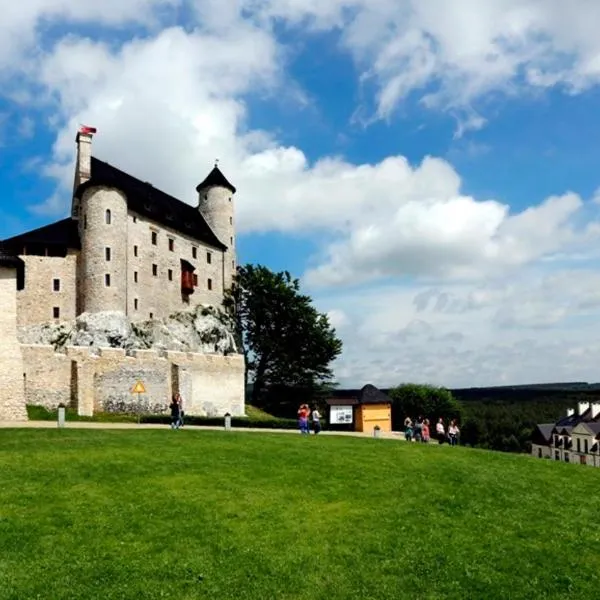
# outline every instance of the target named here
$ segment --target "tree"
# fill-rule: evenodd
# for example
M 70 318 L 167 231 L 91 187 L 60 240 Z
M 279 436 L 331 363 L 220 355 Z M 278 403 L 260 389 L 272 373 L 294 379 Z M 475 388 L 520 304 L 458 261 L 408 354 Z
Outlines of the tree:
M 234 317 L 243 344 L 246 361 L 246 377 L 253 382 L 251 401 L 255 403 L 267 386 L 292 386 L 315 388 L 332 379 L 331 362 L 341 353 L 342 343 L 337 337 L 326 316 L 315 309 L 309 296 L 300 293 L 298 279 L 293 279 L 288 271 L 275 273 L 263 266 L 246 265 L 238 267 L 234 283 L 224 302 L 225 306 Z
M 446 419 L 461 419 L 461 408 L 459 404 L 453 397 L 451 392 L 444 388 L 429 385 L 411 384 L 402 384 L 390 390 L 388 394 L 393 399 L 392 413 L 393 429 L 402 429 L 404 420 L 408 416 L 413 419 L 419 416 L 427 417 L 433 423 L 440 417 Z

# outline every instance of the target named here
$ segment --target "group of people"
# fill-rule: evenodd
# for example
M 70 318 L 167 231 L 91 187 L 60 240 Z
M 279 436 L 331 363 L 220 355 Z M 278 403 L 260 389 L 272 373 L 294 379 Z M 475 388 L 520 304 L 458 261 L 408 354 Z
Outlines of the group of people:
M 414 424 L 410 417 L 406 417 L 404 422 L 405 432 L 405 437 L 407 441 L 429 443 L 431 438 L 430 435 L 430 423 L 428 419 L 419 416 Z M 460 432 L 456 419 L 451 420 L 447 432 L 444 423 L 443 418 L 440 417 L 436 425 L 435 436 L 439 444 L 446 442 L 452 446 L 457 445 L 459 441 Z
M 184 426 L 184 416 L 183 399 L 179 393 L 175 393 L 172 397 L 172 401 L 169 407 L 171 412 L 171 429 L 178 429 Z
M 316 435 L 321 431 L 321 416 L 316 406 L 312 413 L 308 404 L 302 404 L 298 410 L 298 423 L 301 434 L 308 435 L 310 434 L 310 423 L 309 419 L 312 417 L 313 430 Z

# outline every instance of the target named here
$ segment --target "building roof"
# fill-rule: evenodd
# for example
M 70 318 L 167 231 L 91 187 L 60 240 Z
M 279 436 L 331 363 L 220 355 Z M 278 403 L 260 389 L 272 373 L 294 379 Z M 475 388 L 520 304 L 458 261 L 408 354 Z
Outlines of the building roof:
M 346 405 L 367 404 L 385 404 L 392 403 L 392 399 L 386 394 L 371 384 L 367 384 L 362 389 L 340 390 L 333 390 L 329 399 L 327 399 L 327 404 L 331 405 L 348 404 Z
M 551 424 L 537 424 L 537 430 L 534 434 L 539 432 L 542 438 L 546 441 L 550 441 L 555 425 L 551 423 Z
M 66 247 L 72 249 L 80 249 L 80 242 L 77 225 L 77 222 L 69 217 L 31 231 L 23 233 L 3 241 L 2 243 L 7 250 L 15 254 L 22 254 L 22 250 L 23 246 L 31 245 L 50 246 L 57 246 Z
M 232 193 L 236 193 L 236 188 L 230 183 L 219 169 L 217 165 L 215 165 L 211 172 L 208 175 L 196 188 L 198 192 L 202 189 L 214 186 L 218 186 L 228 188 Z
M 228 247 L 220 241 L 206 222 L 199 210 L 154 187 L 150 183 L 142 181 L 99 159 L 92 157 L 91 162 L 91 179 L 77 187 L 75 195 L 80 199 L 86 189 L 102 185 L 116 188 L 125 194 L 130 209 L 139 214 L 196 239 L 216 248 L 224 250 Z
M 0 243 L 0 267 L 16 269 L 21 269 L 24 264 L 22 260 L 13 254 L 7 249 L 3 243 Z
M 586 422 L 585 425 L 594 435 L 600 434 L 600 422 Z

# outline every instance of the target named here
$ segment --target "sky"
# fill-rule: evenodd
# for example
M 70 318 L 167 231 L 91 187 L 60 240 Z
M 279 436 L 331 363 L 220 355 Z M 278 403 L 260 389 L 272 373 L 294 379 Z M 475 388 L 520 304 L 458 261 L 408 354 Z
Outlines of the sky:
M 106 0 L 96 3 L 73 0 L 0 0 L 0 239 L 67 217 L 70 205 L 76 130 L 82 124 L 96 127 L 93 154 L 193 205 L 197 186 L 218 159 L 221 170 L 235 186 L 239 260 L 293 272 L 320 311 L 327 313 L 345 347 L 334 368 L 341 386 L 391 386 L 407 381 L 457 387 L 600 380 L 600 35 L 600 3 L 595 0 L 303 0 Z

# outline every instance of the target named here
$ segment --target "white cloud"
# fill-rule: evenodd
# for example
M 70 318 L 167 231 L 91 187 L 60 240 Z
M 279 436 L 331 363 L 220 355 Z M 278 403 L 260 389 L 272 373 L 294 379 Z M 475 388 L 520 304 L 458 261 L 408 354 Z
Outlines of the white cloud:
M 22 0 L 16 3 L 9 0 L 0 0 L 0 68 L 8 69 L 12 74 L 30 66 L 22 62 L 24 52 L 35 52 L 44 32 L 48 31 L 53 25 L 80 24 L 106 25 L 119 27 L 128 24 L 141 24 L 147 27 L 157 26 L 157 17 L 164 9 L 175 8 L 181 4 L 181 0 L 104 0 L 100 2 L 83 2 L 79 0 Z
M 596 40 L 587 27 L 578 39 L 562 28 L 583 15 L 577 6 L 561 21 L 559 3 L 498 0 L 448 3 L 381 0 L 320 2 L 251 0 L 194 3 L 202 21 L 197 28 L 155 27 L 161 9 L 178 6 L 176 1 L 143 3 L 150 18 L 139 21 L 140 0 L 122 0 L 109 17 L 83 2 L 26 2 L 24 16 L 12 12 L 0 30 L 22 39 L 31 52 L 40 26 L 51 19 L 109 24 L 115 29 L 133 20 L 147 31 L 143 36 L 117 43 L 101 36 L 90 39 L 73 34 L 46 45 L 46 51 L 31 55 L 24 74 L 38 85 L 38 98 L 54 108 L 52 125 L 59 131 L 45 172 L 60 183 L 56 193 L 35 209 L 46 214 L 64 213 L 70 202 L 75 130 L 80 122 L 98 127 L 93 153 L 193 204 L 196 186 L 219 156 L 223 170 L 237 187 L 238 227 L 242 233 L 277 230 L 292 235 L 313 235 L 324 242 L 305 282 L 327 286 L 389 279 L 397 286 L 345 291 L 341 297 L 326 297 L 321 289 L 319 302 L 347 343 L 338 373 L 359 382 L 369 380 L 382 385 L 410 379 L 456 384 L 587 378 L 600 350 L 593 321 L 598 309 L 598 272 L 549 275 L 582 254 L 584 263 L 597 254 L 600 229 L 594 204 L 565 189 L 520 213 L 511 212 L 507 198 L 473 198 L 462 192 L 460 176 L 448 161 L 430 157 L 413 166 L 402 156 L 392 156 L 376 164 L 355 165 L 339 157 L 324 157 L 312 164 L 300 148 L 282 145 L 272 132 L 253 129 L 247 115 L 247 95 L 303 106 L 303 98 L 285 72 L 286 54 L 270 25 L 275 16 L 310 29 L 339 29 L 342 43 L 379 87 L 378 112 L 386 117 L 403 96 L 437 82 L 437 93 L 424 92 L 423 100 L 429 107 L 453 110 L 464 128 L 481 127 L 484 118 L 469 105 L 489 91 L 517 89 L 518 74 L 525 72 L 531 86 L 547 85 L 550 78 L 578 89 L 593 84 Z M 0 46 L 0 56 L 15 55 L 17 48 Z M 560 52 L 573 47 L 568 61 L 556 59 Z M 249 10 L 252 18 L 240 19 L 240 9 Z M 593 4 L 587 18 L 598 12 Z
M 545 88 L 561 84 L 569 93 L 577 93 L 600 82 L 600 44 L 596 24 L 600 19 L 600 2 L 583 0 L 567 3 L 562 0 L 422 0 L 331 0 L 327 2 L 310 2 L 290 0 L 247 0 L 244 4 L 267 17 L 283 19 L 290 23 L 340 32 L 342 47 L 352 53 L 365 81 L 374 81 L 377 87 L 376 116 L 385 119 L 409 94 L 416 92 L 427 106 L 462 112 L 463 119 L 458 130 L 481 127 L 484 118 L 472 112 L 472 105 L 492 91 L 510 94 L 529 88 Z
M 596 270 L 564 271 L 545 275 L 529 270 L 518 277 L 490 284 L 404 287 L 377 287 L 347 295 L 339 293 L 318 297 L 319 306 L 344 312 L 347 321 L 343 330 L 345 351 L 335 368 L 342 385 L 371 382 L 381 386 L 389 386 L 408 381 L 413 381 L 459 387 L 496 384 L 517 384 L 564 381 L 599 381 L 600 347 L 598 324 L 600 316 L 600 273 Z

